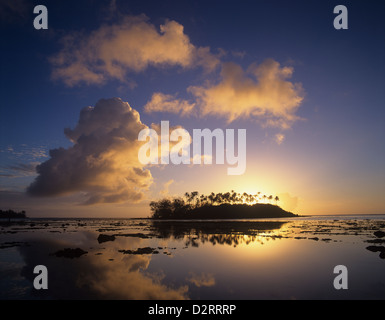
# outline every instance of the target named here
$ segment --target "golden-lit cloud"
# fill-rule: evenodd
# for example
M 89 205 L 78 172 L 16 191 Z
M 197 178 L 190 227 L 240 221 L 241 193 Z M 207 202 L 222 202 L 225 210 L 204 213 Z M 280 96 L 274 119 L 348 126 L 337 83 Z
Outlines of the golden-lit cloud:
M 174 179 L 170 179 L 170 180 L 164 183 L 164 187 L 163 188 L 160 192 L 160 196 L 161 194 L 164 198 L 165 197 L 169 196 L 169 189 L 171 185 L 171 184 L 175 183 L 175 180 Z
M 83 204 L 138 202 L 144 199 L 146 193 L 154 181 L 150 169 L 154 166 L 162 166 L 175 156 L 189 147 L 191 143 L 191 138 L 188 132 L 180 126 L 169 126 L 168 122 L 161 124 L 152 123 L 149 127 L 141 122 L 139 113 L 119 98 L 99 100 L 94 107 L 89 106 L 81 110 L 78 122 L 74 129 L 66 128 L 63 132 L 74 145 L 66 149 L 62 148 L 50 150 L 49 159 L 36 166 L 37 176 L 33 183 L 27 188 L 27 194 L 34 196 L 54 196 L 67 195 L 80 192 L 88 199 Z M 141 149 L 148 150 L 147 145 L 156 147 L 156 152 L 149 154 L 150 161 L 146 163 L 140 161 Z M 151 132 L 156 136 L 156 140 L 140 141 L 139 136 L 141 131 Z M 176 140 L 172 137 L 174 132 L 184 132 L 189 138 Z M 13 168 L 14 169 L 23 170 L 24 167 Z M 174 181 L 170 180 L 169 185 Z
M 210 52 L 210 47 L 197 47 L 191 43 L 189 37 L 185 34 L 183 25 L 173 20 L 168 20 L 158 28 L 149 22 L 145 15 L 124 17 L 120 22 L 112 25 L 104 25 L 90 34 L 72 33 L 62 39 L 63 49 L 50 59 L 54 68 L 52 78 L 63 80 L 69 87 L 82 82 L 88 84 L 101 84 L 110 79 L 117 79 L 121 81 L 126 81 L 127 72 L 140 72 L 151 66 L 159 67 L 174 66 L 185 68 L 200 66 L 207 70 L 213 70 L 219 63 L 218 58 Z
M 265 126 L 280 127 L 278 128 L 287 129 L 299 118 L 296 114 L 298 108 L 303 100 L 303 92 L 301 84 L 297 83 L 293 83 L 288 80 L 293 74 L 293 67 L 281 67 L 277 61 L 271 59 L 267 59 L 259 65 L 253 63 L 245 72 L 240 65 L 230 62 L 223 63 L 219 82 L 215 84 L 209 83 L 202 86 L 191 86 L 187 89 L 196 98 L 196 103 L 200 110 L 201 116 L 213 115 L 225 118 L 229 122 L 242 118 L 250 118 L 259 120 Z
M 138 271 L 134 271 L 128 272 L 127 269 L 117 266 L 116 268 L 112 263 L 106 264 L 106 268 L 91 277 L 86 274 L 84 280 L 79 280 L 79 283 L 90 286 L 93 291 L 97 292 L 100 296 L 105 297 L 130 300 L 134 299 L 143 300 L 182 300 L 187 299 L 188 287 L 185 285 L 175 289 L 162 284 L 162 279 L 160 276 L 144 274 Z
M 27 189 L 28 194 L 35 196 L 54 196 L 68 194 L 76 192 L 83 192 L 87 199 L 84 204 L 127 202 L 136 202 L 144 198 L 144 193 L 152 183 L 152 173 L 138 161 L 138 150 L 141 144 L 137 139 L 139 131 L 148 127 L 140 121 L 139 113 L 127 103 L 118 98 L 112 99 L 102 99 L 93 107 L 86 107 L 81 110 L 78 123 L 74 129 L 65 129 L 65 136 L 73 142 L 73 146 L 66 149 L 62 148 L 50 150 L 50 158 L 36 167 L 38 175 L 35 180 Z
M 166 111 L 170 113 L 180 114 L 182 116 L 189 115 L 194 111 L 195 103 L 190 103 L 186 100 L 181 99 L 177 99 L 175 95 L 165 94 L 159 92 L 155 92 L 152 96 L 150 100 L 148 101 L 144 107 L 145 112 L 149 113 L 154 112 L 162 112 Z
M 157 92 L 153 94 L 151 98 L 144 107 L 145 112 L 163 112 L 179 114 L 183 116 L 196 115 L 203 117 L 211 115 L 224 118 L 229 122 L 239 119 L 253 119 L 259 122 L 264 126 L 286 129 L 290 128 L 294 122 L 300 119 L 296 113 L 304 97 L 301 83 L 294 83 L 288 80 L 293 75 L 293 67 L 283 67 L 276 61 L 272 59 L 267 59 L 259 65 L 253 63 L 245 72 L 240 65 L 230 62 L 223 63 L 219 80 L 215 83 L 208 82 L 201 86 L 190 86 L 187 90 L 193 97 L 192 101 L 179 99 L 174 95 Z M 284 134 L 277 134 L 275 140 L 279 145 L 284 141 Z
M 56 288 L 49 293 L 52 299 L 80 299 L 89 298 L 97 300 L 109 299 L 118 300 L 181 300 L 188 299 L 188 285 L 170 286 L 164 279 L 164 274 L 152 272 L 148 270 L 152 257 L 151 255 L 127 255 L 118 251 L 125 245 L 129 247 L 135 245 L 130 238 L 125 241 L 116 240 L 107 244 L 100 253 L 100 248 L 95 248 L 97 234 L 86 231 L 72 234 L 71 242 L 64 239 L 54 240 L 47 238 L 43 239 L 35 239 L 33 246 L 24 246 L 19 248 L 19 252 L 25 264 L 24 269 L 31 272 L 24 271 L 27 279 L 33 280 L 33 269 L 38 264 L 44 264 L 48 270 L 54 270 L 49 277 L 51 288 Z M 70 247 L 75 243 L 82 247 L 91 249 L 87 256 L 76 261 L 64 261 L 60 258 L 55 258 L 48 254 L 66 247 Z
M 119 247 L 114 246 L 109 250 L 109 254 L 114 257 L 115 262 L 93 258 L 89 260 L 88 268 L 83 277 L 77 280 L 77 284 L 87 286 L 100 297 L 108 297 L 111 299 L 166 300 L 181 300 L 188 299 L 188 286 L 184 285 L 177 287 L 166 286 L 163 281 L 164 275 L 160 274 L 153 274 L 146 271 L 151 262 L 151 256 L 147 255 L 124 255 L 123 259 L 118 251 Z
M 188 149 L 192 141 L 190 134 L 182 127 L 178 125 L 176 126 L 170 126 L 168 120 L 167 123 L 163 123 L 163 131 L 162 128 L 162 124 L 151 123 L 149 130 L 144 130 L 147 132 L 151 130 L 156 135 L 156 140 L 153 140 L 154 136 L 150 134 L 151 138 L 146 143 L 142 144 L 142 147 L 147 153 L 149 148 L 156 147 L 157 150 L 158 151 L 148 155 L 148 164 L 151 166 L 161 166 L 167 163 L 168 164 L 170 163 L 170 159 L 173 155 L 177 155 Z M 186 135 L 186 139 L 178 139 L 182 137 L 177 136 L 178 140 L 175 141 L 172 136 L 173 132 L 177 132 L 182 133 L 182 132 Z M 141 152 L 140 150 L 138 156 L 141 157 Z
M 204 273 L 197 274 L 193 272 L 190 272 L 190 277 L 186 280 L 192 283 L 197 287 L 210 287 L 215 285 L 215 279 L 213 275 L 214 274 Z

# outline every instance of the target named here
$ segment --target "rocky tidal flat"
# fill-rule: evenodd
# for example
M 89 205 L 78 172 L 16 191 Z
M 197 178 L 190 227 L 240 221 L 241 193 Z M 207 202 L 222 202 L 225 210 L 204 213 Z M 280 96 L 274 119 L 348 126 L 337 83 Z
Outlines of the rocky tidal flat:
M 375 289 L 374 297 L 383 297 L 385 294 L 375 291 L 383 286 L 384 277 L 379 270 L 385 268 L 385 220 L 379 219 L 344 219 L 297 218 L 293 219 L 211 220 L 199 221 L 180 220 L 122 219 L 35 219 L 29 221 L 0 223 L 0 269 L 6 274 L 12 271 L 14 277 L 0 279 L 0 283 L 4 288 L 0 299 L 14 298 L 13 293 L 6 288 L 19 285 L 25 289 L 17 298 L 28 299 L 36 296 L 43 299 L 72 297 L 83 298 L 109 299 L 115 297 L 124 299 L 151 298 L 150 289 L 156 287 L 159 291 L 157 297 L 200 298 L 232 298 L 236 292 L 241 298 L 247 293 L 256 298 L 271 298 L 269 294 L 246 284 L 271 280 L 270 286 L 277 288 L 276 294 L 283 299 L 292 296 L 300 299 L 308 297 L 303 293 L 306 282 L 295 284 L 290 282 L 304 273 L 318 269 L 313 286 L 321 288 L 325 285 L 317 280 L 330 276 L 331 272 L 324 272 L 323 268 L 330 269 L 332 265 L 345 264 L 354 271 L 357 265 L 371 266 L 369 270 L 360 269 L 358 282 L 367 277 Z M 34 276 L 32 270 L 35 265 L 45 265 L 49 271 L 52 289 L 55 282 L 60 290 L 47 292 L 35 292 L 31 286 Z M 143 291 L 123 290 L 109 285 L 119 279 L 128 285 L 140 281 L 149 288 Z M 316 298 L 334 298 L 337 293 L 329 288 L 320 290 Z M 352 290 L 336 298 L 358 298 L 360 294 Z M 245 282 L 233 283 L 234 267 Z M 96 280 L 108 287 L 102 290 L 95 284 Z M 293 288 L 293 293 L 287 292 L 288 288 Z M 272 269 L 279 273 L 272 276 Z M 322 263 L 316 262 L 322 257 Z M 363 283 L 355 285 L 364 287 Z

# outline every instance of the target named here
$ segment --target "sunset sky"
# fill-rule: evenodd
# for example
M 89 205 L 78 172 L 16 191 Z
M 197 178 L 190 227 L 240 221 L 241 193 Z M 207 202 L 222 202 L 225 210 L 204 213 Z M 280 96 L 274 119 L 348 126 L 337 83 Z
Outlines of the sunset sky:
M 199 1 L 98 1 L 94 0 L 54 1 L 0 0 L 1 57 L 0 150 L 0 209 L 26 210 L 29 217 L 145 217 L 149 215 L 148 201 L 167 196 L 176 196 L 195 190 L 201 193 L 234 191 L 280 196 L 279 206 L 298 214 L 385 214 L 385 1 Z M 169 121 L 171 127 L 182 127 L 192 134 L 193 129 L 247 129 L 247 169 L 243 175 L 227 175 L 227 164 L 197 165 L 143 165 L 138 160 L 138 149 L 144 143 L 137 141 L 139 130 L 146 128 L 158 129 L 161 121 Z M 333 8 L 341 3 L 348 8 L 348 30 L 335 30 Z M 35 30 L 33 9 L 38 3 L 48 8 L 48 30 Z

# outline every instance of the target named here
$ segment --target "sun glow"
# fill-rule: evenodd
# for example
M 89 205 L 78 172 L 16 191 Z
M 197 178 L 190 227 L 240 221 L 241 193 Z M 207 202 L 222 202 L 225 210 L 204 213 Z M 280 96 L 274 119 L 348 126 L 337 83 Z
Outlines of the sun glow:
M 243 203 L 251 205 L 258 203 L 267 203 L 276 204 L 277 191 L 275 193 L 274 188 L 270 188 L 269 186 L 261 188 L 256 183 L 252 181 L 245 183 L 241 183 L 237 186 L 232 189 L 231 190 L 242 195 Z

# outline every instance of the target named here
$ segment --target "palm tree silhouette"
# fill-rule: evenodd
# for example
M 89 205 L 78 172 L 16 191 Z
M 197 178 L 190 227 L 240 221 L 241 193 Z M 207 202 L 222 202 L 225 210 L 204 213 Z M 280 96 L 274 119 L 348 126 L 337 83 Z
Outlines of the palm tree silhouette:
M 201 207 L 202 206 L 206 203 L 203 202 L 205 202 L 205 198 L 204 194 L 201 194 L 199 198 L 200 202 Z
M 191 196 L 189 192 L 185 192 L 184 196 L 186 197 L 186 201 L 187 201 L 189 206 L 190 206 L 191 198 Z
M 230 205 L 235 205 L 244 209 L 249 206 L 252 206 L 258 209 L 262 208 L 266 205 L 266 210 L 276 210 L 277 208 L 268 208 L 267 203 L 271 205 L 274 200 L 278 208 L 278 201 L 280 201 L 279 196 L 268 195 L 262 195 L 260 191 L 254 195 L 246 192 L 238 193 L 233 190 L 231 192 L 221 193 L 223 192 L 216 193 L 212 192 L 208 195 L 201 194 L 197 191 L 189 192 L 184 193 L 183 197 L 180 197 L 172 199 L 167 198 L 156 201 L 150 201 L 150 208 L 153 213 L 153 218 L 170 218 L 174 217 L 179 218 L 185 216 L 196 210 L 201 210 L 205 211 L 210 210 L 210 206 L 218 207 L 212 210 L 220 209 L 218 210 L 228 210 Z M 0 213 L 8 213 L 1 210 Z
M 224 202 L 229 203 L 230 203 L 230 196 L 231 198 L 230 192 L 226 192 L 223 196 L 223 198 Z
M 208 197 L 208 199 L 211 201 L 211 205 L 213 205 L 215 198 L 215 194 L 216 193 L 212 192 L 211 193 Z
M 198 196 L 199 192 L 198 191 L 194 191 L 192 192 L 191 193 L 191 197 L 190 198 L 191 202 L 194 202 L 194 199 L 197 197 L 198 200 Z M 197 204 L 196 205 L 197 207 Z
M 276 201 L 276 205 L 279 205 L 277 204 L 279 200 L 280 200 L 278 196 L 276 196 L 274 200 Z

